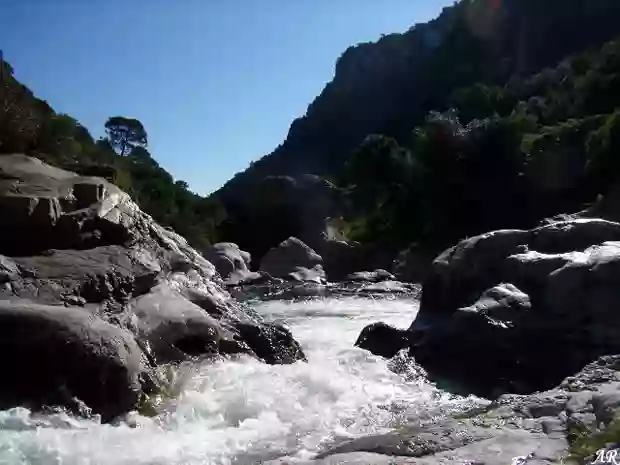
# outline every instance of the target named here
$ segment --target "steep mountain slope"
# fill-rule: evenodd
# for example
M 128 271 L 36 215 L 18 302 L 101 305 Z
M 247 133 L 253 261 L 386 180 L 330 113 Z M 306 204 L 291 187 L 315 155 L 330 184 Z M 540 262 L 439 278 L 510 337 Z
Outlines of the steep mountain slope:
M 405 33 L 388 35 L 375 42 L 350 47 L 337 61 L 334 78 L 308 108 L 306 115 L 294 121 L 283 144 L 229 181 L 217 194 L 226 206 L 228 217 L 222 232 L 257 257 L 288 235 L 305 235 L 296 217 L 306 215 L 303 202 L 292 206 L 286 197 L 258 195 L 272 189 L 273 177 L 291 180 L 309 172 L 324 177 L 353 194 L 329 210 L 333 214 L 343 214 L 352 224 L 354 238 L 367 242 L 388 241 L 396 248 L 418 240 L 438 250 L 465 234 L 476 233 L 493 227 L 530 226 L 547 214 L 553 214 L 581 205 L 583 191 L 569 193 L 574 198 L 565 200 L 566 189 L 539 189 L 559 180 L 553 169 L 567 170 L 545 157 L 528 165 L 531 176 L 525 176 L 525 160 L 533 158 L 521 150 L 521 142 L 535 142 L 535 150 L 542 150 L 543 126 L 558 126 L 558 131 L 571 131 L 561 124 L 571 118 L 586 119 L 579 144 L 586 144 L 589 132 L 601 126 L 595 115 L 613 113 L 613 99 L 598 108 L 569 102 L 595 95 L 596 80 L 586 76 L 589 63 L 557 66 L 565 57 L 586 51 L 597 52 L 603 43 L 620 33 L 620 3 L 613 0 L 552 0 L 543 2 L 532 0 L 462 0 L 429 23 L 417 25 Z M 354 153 L 376 154 L 377 163 L 367 168 L 364 180 L 350 172 Z M 381 134 L 389 139 L 370 147 L 360 144 L 371 134 Z M 436 122 L 425 127 L 430 111 L 442 112 L 455 107 L 457 113 L 431 118 Z M 529 110 L 537 101 L 544 101 L 553 116 Z M 445 131 L 473 132 L 471 137 L 450 140 Z M 492 118 L 497 113 L 508 120 L 491 122 L 475 121 L 467 125 L 474 118 Z M 430 145 L 421 144 L 415 130 L 429 136 Z M 501 207 L 517 200 L 518 213 Z M 536 197 L 549 193 L 555 197 L 547 204 Z M 538 176 L 538 185 L 528 185 L 522 180 Z M 608 92 L 614 85 L 602 83 L 598 87 Z M 260 198 L 270 198 L 269 203 L 257 205 Z M 564 185 L 576 176 L 562 178 Z M 542 67 L 553 67 L 538 76 Z M 423 165 L 435 174 L 416 168 Z M 389 158 L 396 164 L 386 169 Z M 398 179 L 386 175 L 399 172 Z M 571 76 L 561 70 L 571 68 Z M 493 150 L 503 157 L 493 157 Z M 434 144 L 432 134 L 439 136 Z
M 331 176 L 339 174 L 350 152 L 366 135 L 374 133 L 397 135 L 421 122 L 429 110 L 443 108 L 452 90 L 478 82 L 505 82 L 511 75 L 529 73 L 555 63 L 567 55 L 609 40 L 618 30 L 617 19 L 620 14 L 620 3 L 613 0 L 548 0 L 543 2 L 534 0 L 465 0 L 458 4 L 445 9 L 437 19 L 414 27 L 405 33 L 388 35 L 373 43 L 366 43 L 351 47 L 337 60 L 333 79 L 309 106 L 306 114 L 292 123 L 286 140 L 275 150 L 229 181 L 219 193 L 229 206 L 241 201 L 244 187 L 269 175 L 294 175 L 309 173 Z

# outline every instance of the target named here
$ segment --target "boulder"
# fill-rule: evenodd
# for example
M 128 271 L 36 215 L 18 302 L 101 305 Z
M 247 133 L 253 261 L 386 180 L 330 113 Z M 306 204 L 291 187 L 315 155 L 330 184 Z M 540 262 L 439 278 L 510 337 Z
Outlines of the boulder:
M 213 264 L 226 285 L 234 286 L 246 284 L 255 284 L 267 281 L 270 277 L 264 273 L 254 272 L 250 271 L 249 267 L 251 262 L 251 257 L 249 253 L 241 250 L 237 244 L 231 243 L 216 243 L 204 252 L 204 257 Z
M 289 364 L 300 360 L 307 361 L 299 343 L 294 339 L 290 331 L 281 325 L 273 324 L 267 324 L 259 325 L 243 323 L 235 325 L 240 337 L 254 352 L 258 357 L 271 364 Z
M 235 331 L 224 322 L 206 312 L 202 308 L 185 298 L 182 294 L 171 288 L 168 284 L 163 283 L 152 289 L 148 294 L 135 299 L 131 304 L 131 312 L 129 319 L 136 333 L 157 363 L 180 361 L 192 356 L 247 352 L 251 352 L 248 346 L 235 339 Z M 223 313 L 227 310 L 223 308 Z
M 401 350 L 409 346 L 409 331 L 399 329 L 381 322 L 368 325 L 363 329 L 355 343 L 356 346 L 369 351 L 374 354 L 388 358 L 392 358 Z
M 549 388 L 601 355 L 620 353 L 620 275 L 620 224 L 596 219 L 578 219 L 552 223 L 532 230 L 497 231 L 463 241 L 437 258 L 423 287 L 420 310 L 410 329 L 411 353 L 432 375 L 443 379 L 447 378 L 471 391 L 488 396 L 503 392 L 525 393 Z
M 290 237 L 268 252 L 261 261 L 260 270 L 276 278 L 280 278 L 295 281 L 308 281 L 320 283 L 325 280 L 325 273 L 322 267 L 322 257 L 300 240 L 294 237 Z
M 232 273 L 239 271 L 249 271 L 248 267 L 251 261 L 251 257 L 249 253 L 241 250 L 237 244 L 231 243 L 216 243 L 204 252 L 205 258 L 211 262 L 215 267 L 217 271 L 223 279 L 227 279 Z
M 143 370 L 142 353 L 130 333 L 120 328 L 107 323 L 80 308 L 42 305 L 25 300 L 1 300 L 0 305 L 0 363 L 7 374 L 0 385 L 0 409 L 20 405 L 34 407 L 49 405 L 77 406 L 80 400 L 107 420 L 136 407 L 141 393 L 140 376 Z
M 183 360 L 192 357 L 219 354 L 223 355 L 243 353 L 252 355 L 272 364 L 293 363 L 298 360 L 305 360 L 304 353 L 289 331 L 278 325 L 262 322 L 258 316 L 244 311 L 227 301 L 219 299 L 216 295 L 203 291 L 185 289 L 180 293 L 166 284 L 160 284 L 149 293 L 135 300 L 131 306 L 130 320 L 135 332 L 151 357 L 158 363 Z
M 20 276 L 20 272 L 18 267 L 16 263 L 10 258 L 5 256 L 0 255 L 0 284 L 9 283 L 9 282 L 18 280 Z
M 18 405 L 40 406 L 52 404 L 75 408 L 74 396 L 107 419 L 134 408 L 141 394 L 157 389 L 157 364 L 220 355 L 243 353 L 274 363 L 290 363 L 303 358 L 303 352 L 290 333 L 282 328 L 266 323 L 251 309 L 236 302 L 222 287 L 214 266 L 171 229 L 158 224 L 137 206 L 127 194 L 103 179 L 82 176 L 47 165 L 39 160 L 22 155 L 0 155 L 0 214 L 4 223 L 0 235 L 0 288 L 0 302 L 11 302 L 0 308 L 2 359 L 12 377 L 0 389 L 0 409 Z M 249 257 L 239 250 L 231 265 L 247 266 Z M 217 264 L 223 271 L 227 261 L 223 259 Z M 139 374 L 145 382 L 144 387 L 136 381 Z
M 80 176 L 74 173 L 50 166 L 37 159 L 23 155 L 0 155 L 0 215 L 3 219 L 3 227 L 0 233 L 0 253 L 10 256 L 44 256 L 49 249 L 63 249 L 83 250 L 112 245 L 124 247 L 134 260 L 157 267 L 163 272 L 170 271 L 171 263 L 181 257 L 201 274 L 210 279 L 215 273 L 214 266 L 188 245 L 186 240 L 172 231 L 159 225 L 136 205 L 129 196 L 114 185 L 101 178 Z

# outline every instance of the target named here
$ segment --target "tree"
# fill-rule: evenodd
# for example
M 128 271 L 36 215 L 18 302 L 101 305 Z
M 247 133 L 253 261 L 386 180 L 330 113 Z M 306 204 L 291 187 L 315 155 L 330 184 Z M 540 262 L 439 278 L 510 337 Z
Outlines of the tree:
M 587 173 L 590 184 L 597 193 L 606 193 L 609 187 L 618 182 L 618 173 L 620 169 L 620 109 L 608 116 L 602 126 L 597 130 L 590 133 L 586 146 L 586 150 L 588 155 Z
M 147 134 L 140 120 L 119 116 L 109 118 L 105 124 L 106 132 L 111 145 L 116 150 L 119 155 L 123 156 L 135 147 L 143 147 L 147 146 Z

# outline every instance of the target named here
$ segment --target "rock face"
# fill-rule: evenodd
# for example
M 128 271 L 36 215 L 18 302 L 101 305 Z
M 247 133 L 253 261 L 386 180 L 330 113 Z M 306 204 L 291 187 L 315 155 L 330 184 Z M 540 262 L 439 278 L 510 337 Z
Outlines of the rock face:
M 279 246 L 270 250 L 263 258 L 260 266 L 260 270 L 267 273 L 273 277 L 296 281 L 308 281 L 320 283 L 325 280 L 325 273 L 322 267 L 322 257 L 300 240 L 294 237 L 292 237 L 282 242 Z
M 435 257 L 432 253 L 419 247 L 412 246 L 407 249 L 401 251 L 394 260 L 392 270 L 398 280 L 408 282 L 414 282 L 421 283 L 426 279 L 432 263 Z
M 247 252 L 241 250 L 237 244 L 231 243 L 217 243 L 210 247 L 204 254 L 205 258 L 215 266 L 217 271 L 224 281 L 226 285 L 234 286 L 244 284 L 252 284 L 269 279 L 265 274 L 250 271 L 251 255 Z
M 529 231 L 515 230 L 497 231 L 463 241 L 437 258 L 423 287 L 420 312 L 410 328 L 411 352 L 420 363 L 435 376 L 452 380 L 479 394 L 492 395 L 503 392 L 525 393 L 552 387 L 568 374 L 576 372 L 587 363 L 602 355 L 620 353 L 620 317 L 617 311 L 620 303 L 620 224 L 596 219 L 579 219 L 549 224 Z
M 144 392 L 152 389 L 156 364 L 218 354 L 246 353 L 272 363 L 289 363 L 304 359 L 303 352 L 290 333 L 280 326 L 263 323 L 257 315 L 234 301 L 222 288 L 214 266 L 189 246 L 182 237 L 156 223 L 135 204 L 128 195 L 103 179 L 79 176 L 22 155 L 0 156 L 0 254 L 0 307 L 2 362 L 24 375 L 7 377 L 0 388 L 0 408 L 16 405 L 64 405 L 74 408 L 77 399 L 108 419 L 135 407 Z M 242 263 L 247 263 L 246 257 L 239 251 Z
M 140 376 L 144 370 L 142 354 L 131 333 L 108 323 L 80 308 L 39 305 L 28 301 L 16 300 L 12 301 L 0 301 L 0 361 L 6 374 L 0 386 L 0 405 L 4 408 L 22 404 L 38 407 L 44 405 L 56 404 L 72 406 L 79 399 L 108 419 L 125 412 L 135 406 L 141 393 Z

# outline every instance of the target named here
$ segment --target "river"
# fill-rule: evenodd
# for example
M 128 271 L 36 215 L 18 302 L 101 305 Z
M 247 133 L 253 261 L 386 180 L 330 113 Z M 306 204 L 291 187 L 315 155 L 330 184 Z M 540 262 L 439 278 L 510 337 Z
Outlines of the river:
M 330 444 L 366 434 L 386 431 L 404 421 L 429 420 L 445 413 L 470 406 L 478 400 L 449 395 L 432 385 L 413 364 L 390 362 L 353 346 L 362 328 L 369 323 L 381 321 L 403 328 L 408 327 L 417 312 L 418 304 L 414 298 L 331 297 L 298 301 L 273 301 L 255 302 L 253 307 L 268 320 L 283 321 L 302 344 L 309 362 L 280 366 L 270 366 L 245 357 L 205 364 L 193 370 L 177 399 L 157 418 L 148 418 L 134 415 L 121 425 L 102 425 L 96 421 L 75 418 L 64 413 L 34 415 L 22 408 L 0 412 L 0 464 L 91 465 L 251 464 L 287 456 L 291 463 L 308 459 Z

